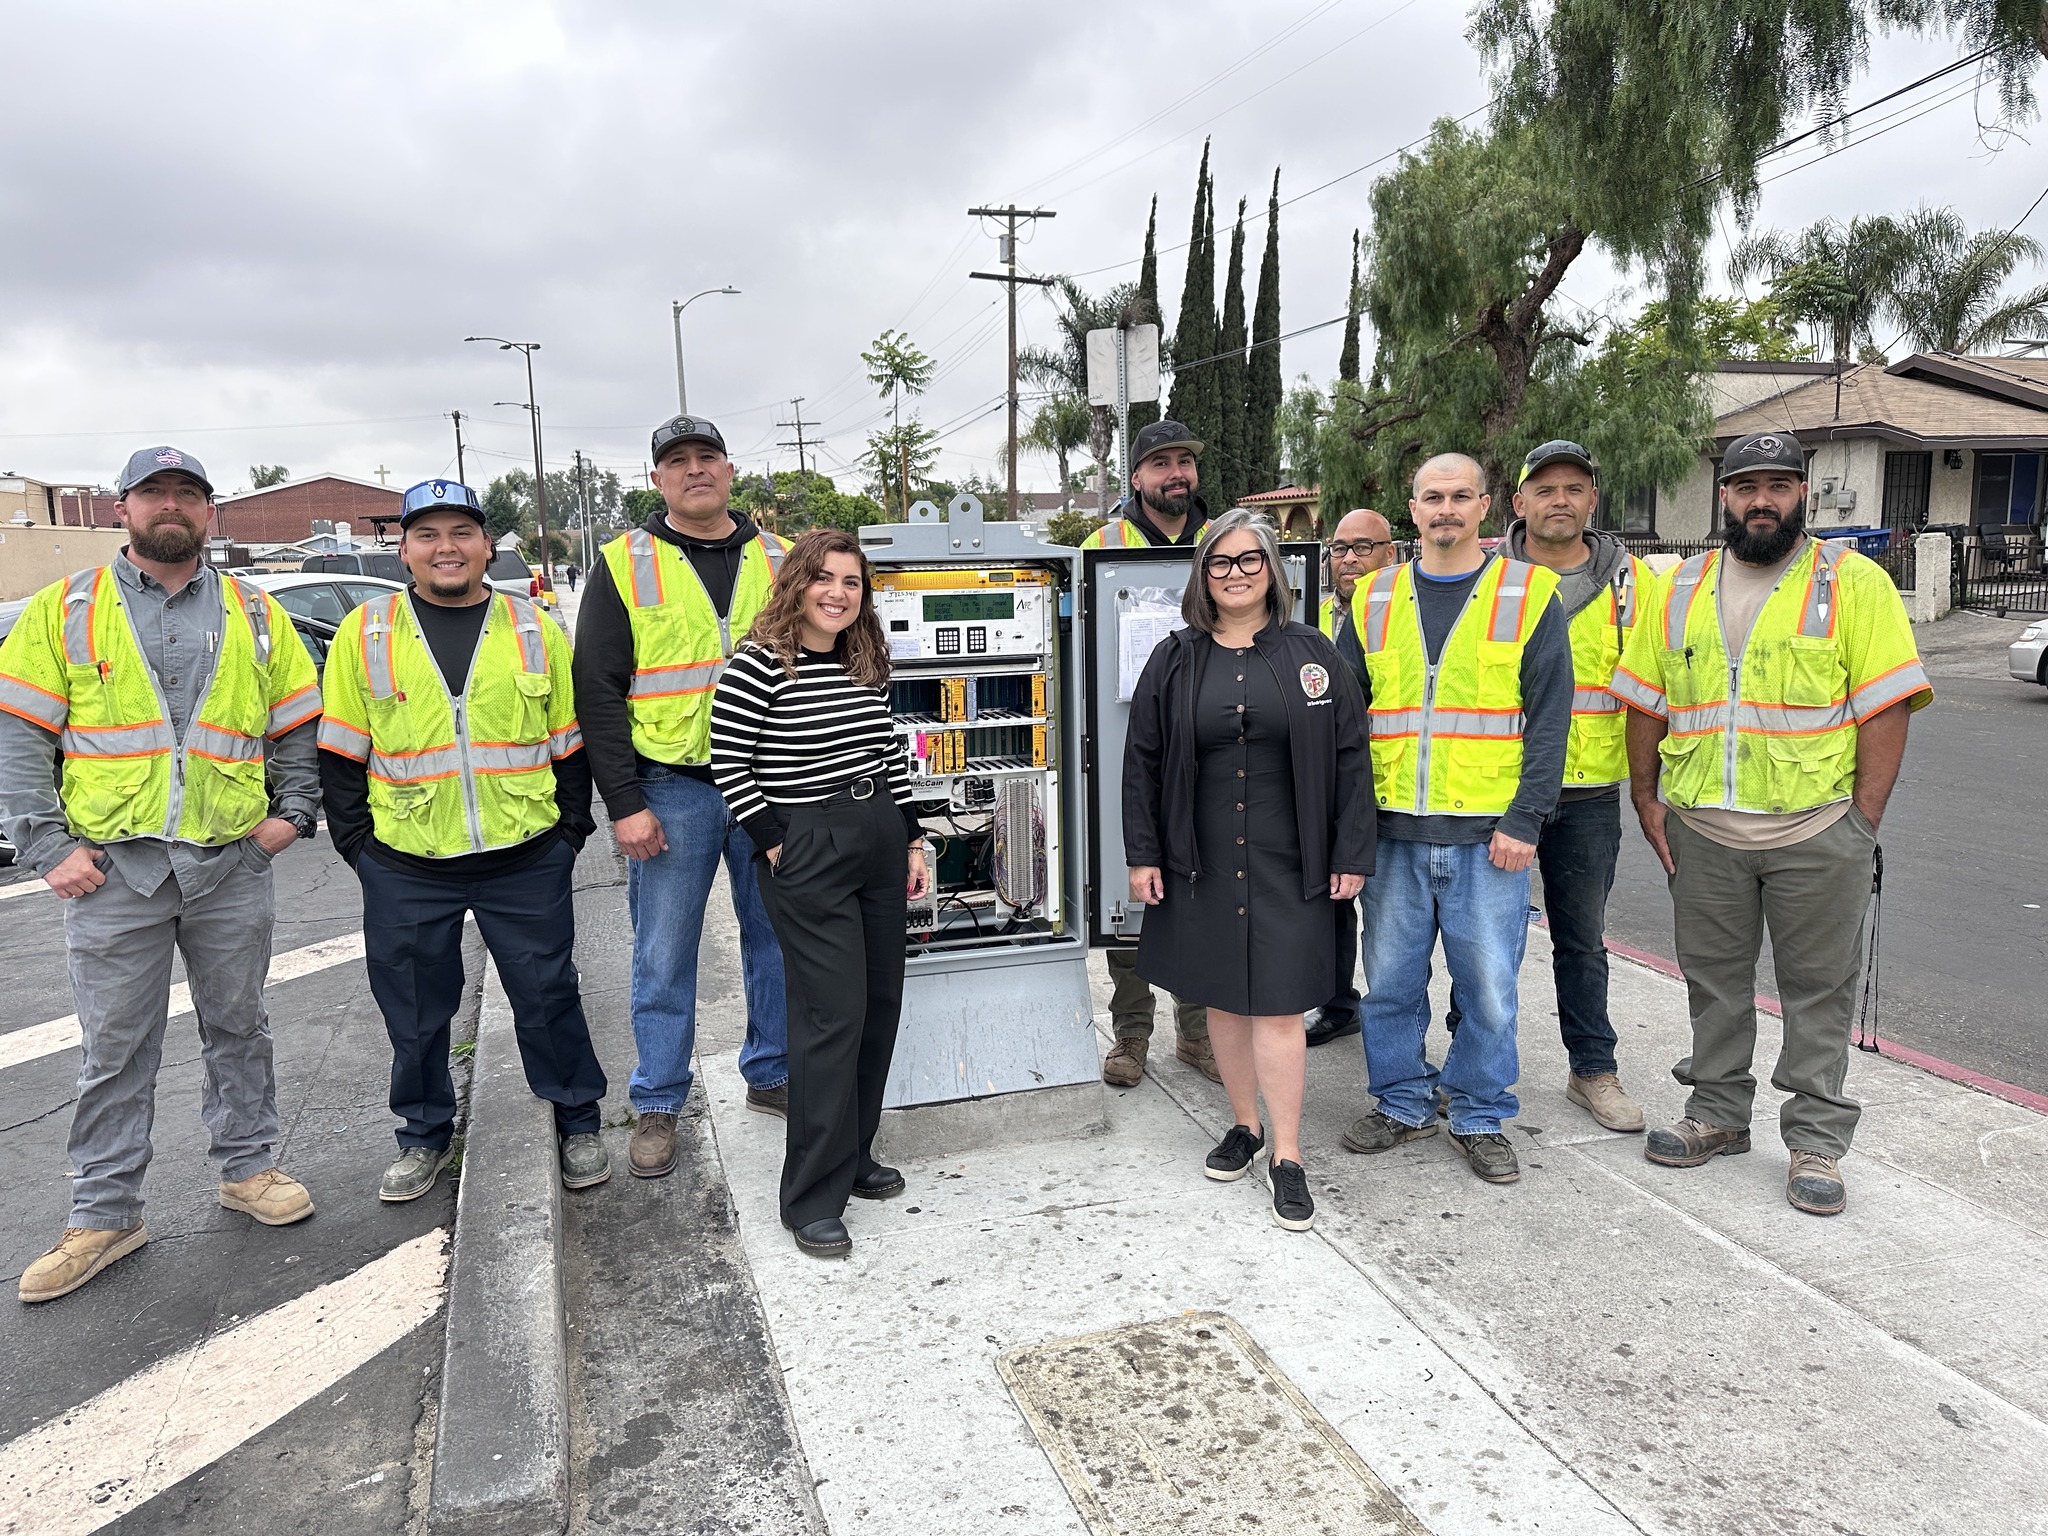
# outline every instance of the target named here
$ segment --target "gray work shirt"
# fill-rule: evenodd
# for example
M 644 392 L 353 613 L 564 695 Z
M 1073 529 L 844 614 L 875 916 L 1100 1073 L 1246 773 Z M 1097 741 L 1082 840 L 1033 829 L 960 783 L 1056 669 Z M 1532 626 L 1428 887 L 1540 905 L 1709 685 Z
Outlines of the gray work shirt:
M 111 564 L 134 634 L 159 689 L 180 746 L 213 680 L 226 619 L 220 575 L 205 566 L 175 595 L 131 562 L 124 549 Z M 15 715 L 0 711 L 0 826 L 36 873 L 45 875 L 85 841 L 72 834 L 57 789 L 58 738 L 53 732 Z M 215 847 L 144 836 L 106 845 L 114 873 L 139 894 L 150 895 L 173 873 L 187 900 L 209 892 L 239 859 L 263 857 L 245 848 L 248 839 Z M 317 720 L 265 745 L 274 814 L 318 812 Z

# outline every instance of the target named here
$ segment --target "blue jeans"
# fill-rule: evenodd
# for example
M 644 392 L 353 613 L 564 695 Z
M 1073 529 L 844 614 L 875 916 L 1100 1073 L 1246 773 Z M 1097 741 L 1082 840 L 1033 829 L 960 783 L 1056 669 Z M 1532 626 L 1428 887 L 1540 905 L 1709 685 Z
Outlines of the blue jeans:
M 651 860 L 628 862 L 628 901 L 633 927 L 632 1016 L 638 1059 L 628 1090 L 636 1113 L 679 1113 L 690 1091 L 696 1017 L 698 955 L 704 914 L 719 861 L 723 858 L 739 924 L 748 1027 L 738 1062 L 743 1077 L 752 1088 L 773 1088 L 788 1081 L 783 957 L 762 903 L 751 862 L 753 845 L 714 786 L 681 774 L 654 768 L 640 780 L 645 801 L 662 825 L 668 848 Z
M 1496 1133 L 1520 1108 L 1511 1088 L 1519 1074 L 1517 1045 L 1518 975 L 1526 944 L 1529 874 L 1502 872 L 1489 862 L 1487 844 L 1442 845 L 1382 838 L 1374 875 L 1365 883 L 1365 967 L 1371 989 L 1363 1003 L 1362 1022 L 1370 1091 L 1387 1117 L 1416 1128 L 1433 1119 L 1438 1079 L 1450 1098 L 1450 1129 L 1461 1135 Z M 1426 1060 L 1431 959 L 1439 933 L 1465 1016 L 1439 1071 Z
M 1584 1078 L 1617 1072 L 1616 1035 L 1608 1010 L 1609 964 L 1604 938 L 1606 908 L 1615 876 L 1621 832 L 1619 796 L 1562 800 L 1542 830 L 1535 862 L 1543 877 L 1543 906 L 1552 940 L 1553 962 L 1561 1037 L 1574 1075 Z M 1445 1023 L 1454 1036 L 1463 1021 L 1460 995 L 1455 985 Z

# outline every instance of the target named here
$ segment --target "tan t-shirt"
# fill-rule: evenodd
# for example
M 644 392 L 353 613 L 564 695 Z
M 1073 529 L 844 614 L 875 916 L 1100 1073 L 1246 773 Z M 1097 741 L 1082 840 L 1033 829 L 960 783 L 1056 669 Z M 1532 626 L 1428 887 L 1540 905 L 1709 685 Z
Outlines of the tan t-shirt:
M 1789 813 L 1758 812 L 1719 808 L 1671 808 L 1692 830 L 1724 846 L 1745 850 L 1767 850 L 1792 846 L 1828 829 L 1845 815 L 1852 801 L 1845 798 L 1822 806 Z M 1729 556 L 1718 562 L 1716 587 L 1720 618 L 1728 654 L 1740 661 L 1756 617 L 1785 572 L 1806 547 L 1803 539 L 1783 560 L 1767 567 L 1750 566 Z

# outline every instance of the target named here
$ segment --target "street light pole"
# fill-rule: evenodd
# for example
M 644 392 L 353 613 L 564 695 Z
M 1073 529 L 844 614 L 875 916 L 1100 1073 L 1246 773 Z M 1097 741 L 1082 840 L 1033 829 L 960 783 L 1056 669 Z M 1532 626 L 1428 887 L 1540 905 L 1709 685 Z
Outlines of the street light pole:
M 682 311 L 697 299 L 712 294 L 738 295 L 741 291 L 728 285 L 723 287 L 701 291 L 684 300 L 672 301 L 672 315 L 678 387 L 679 413 L 688 414 L 681 321 Z
M 518 350 L 524 358 L 529 394 L 527 405 L 531 420 L 533 444 L 537 542 L 540 550 L 541 581 L 544 589 L 553 590 L 552 567 L 548 542 L 541 426 L 535 394 L 531 355 L 541 347 L 539 342 L 517 342 L 491 336 L 471 336 L 464 338 L 466 342 L 484 341 L 497 343 L 501 350 Z

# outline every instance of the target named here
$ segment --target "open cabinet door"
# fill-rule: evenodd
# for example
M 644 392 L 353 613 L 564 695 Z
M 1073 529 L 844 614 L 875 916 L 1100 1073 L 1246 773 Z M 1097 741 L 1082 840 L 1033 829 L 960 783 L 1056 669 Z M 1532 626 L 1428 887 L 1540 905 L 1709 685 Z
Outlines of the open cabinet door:
M 1144 907 L 1130 900 L 1123 851 L 1122 809 L 1123 757 L 1131 694 L 1154 645 L 1182 623 L 1179 604 L 1194 568 L 1192 546 L 1084 550 L 1077 599 L 1082 611 L 1083 654 L 1080 667 L 1086 696 L 1083 776 L 1086 831 L 1086 912 L 1088 943 L 1096 948 L 1136 942 Z M 1286 574 L 1295 595 L 1294 619 L 1312 624 L 1320 603 L 1320 547 L 1312 542 L 1282 545 Z

